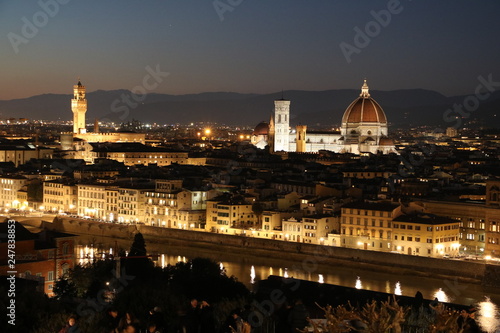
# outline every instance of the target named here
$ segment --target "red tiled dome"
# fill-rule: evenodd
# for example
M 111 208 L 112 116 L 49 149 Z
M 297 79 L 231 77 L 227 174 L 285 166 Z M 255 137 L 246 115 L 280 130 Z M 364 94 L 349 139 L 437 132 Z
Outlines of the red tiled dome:
M 385 137 L 384 137 L 380 139 L 379 144 L 379 145 L 392 146 L 394 145 L 394 141 L 392 139 Z
M 269 133 L 269 124 L 266 122 L 260 122 L 255 128 L 252 134 L 255 135 L 268 135 Z
M 342 123 L 376 122 L 379 123 L 387 123 L 387 119 L 385 114 L 383 110 L 379 104 L 375 100 L 371 98 L 368 91 L 368 87 L 365 80 L 360 96 L 349 105 L 344 114 L 342 119 Z

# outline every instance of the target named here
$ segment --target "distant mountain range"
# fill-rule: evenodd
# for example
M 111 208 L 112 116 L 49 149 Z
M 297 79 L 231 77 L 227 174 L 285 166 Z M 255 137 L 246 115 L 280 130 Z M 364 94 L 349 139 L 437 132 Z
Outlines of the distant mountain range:
M 153 93 L 146 95 L 144 100 L 137 104 L 128 90 L 105 91 L 99 90 L 87 94 L 88 103 L 87 122 L 91 123 L 95 118 L 120 122 L 136 119 L 142 122 L 168 124 L 179 123 L 184 124 L 202 121 L 228 125 L 253 126 L 262 121 L 268 121 L 274 106 L 274 99 L 281 99 L 282 93 L 262 94 L 246 94 L 223 92 L 177 95 L 159 94 Z M 400 127 L 407 125 L 429 125 L 444 128 L 454 125 L 455 121 L 449 122 L 443 121 L 443 114 L 456 103 L 463 104 L 467 96 L 459 96 L 447 97 L 437 92 L 423 89 L 384 91 L 370 90 L 371 95 L 383 108 L 391 124 Z M 343 113 L 348 105 L 359 96 L 359 90 L 345 89 L 341 90 L 313 91 L 292 90 L 283 92 L 284 98 L 291 100 L 291 124 L 306 124 L 312 128 L 339 126 Z M 71 103 L 72 94 L 44 94 L 22 99 L 6 100 L 0 101 L 0 118 L 22 118 L 52 120 L 72 120 Z M 477 124 L 483 124 L 489 127 L 500 127 L 500 91 L 496 91 L 480 104 L 478 108 L 462 121 L 466 122 L 473 121 Z

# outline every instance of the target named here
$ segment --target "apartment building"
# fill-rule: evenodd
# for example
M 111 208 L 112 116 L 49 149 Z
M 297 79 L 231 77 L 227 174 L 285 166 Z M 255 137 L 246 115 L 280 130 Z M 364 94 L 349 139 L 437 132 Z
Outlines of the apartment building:
M 221 200 L 214 199 L 206 201 L 206 229 L 215 232 L 227 232 L 229 228 L 238 229 L 253 229 L 259 227 L 259 222 L 257 216 L 253 211 L 251 204 L 245 203 L 243 201 Z
M 400 205 L 395 203 L 385 202 L 370 203 L 366 202 L 357 202 L 344 205 L 341 210 L 340 237 L 340 245 L 345 247 L 388 252 L 392 250 L 392 223 L 393 219 L 402 214 Z
M 27 178 L 23 176 L 0 176 L 0 207 L 9 208 L 20 208 L 23 201 L 19 201 L 18 196 L 18 192 L 25 186 L 27 182 Z
M 61 212 L 77 213 L 78 195 L 78 189 L 74 181 L 60 178 L 55 180 L 43 182 L 43 209 L 54 213 Z
M 77 184 L 78 192 L 78 215 L 83 216 L 87 216 L 108 221 L 114 221 L 117 212 L 118 190 L 118 186 L 104 183 L 94 182 L 85 183 Z
M 447 254 L 453 256 L 458 255 L 460 247 L 459 238 L 459 221 L 445 217 L 426 213 L 403 214 L 395 218 L 392 223 L 393 233 L 392 250 L 402 254 L 425 256 L 439 257 Z

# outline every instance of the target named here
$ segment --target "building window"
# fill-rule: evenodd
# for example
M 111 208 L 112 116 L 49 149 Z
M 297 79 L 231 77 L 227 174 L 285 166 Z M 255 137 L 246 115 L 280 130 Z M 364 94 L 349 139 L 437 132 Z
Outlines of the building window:
M 69 246 L 67 242 L 63 243 L 62 251 L 63 255 L 67 255 L 69 251 Z
M 53 281 L 54 279 L 54 271 L 50 271 L 48 272 L 47 281 Z
M 69 271 L 69 264 L 67 263 L 65 263 L 61 265 L 62 273 L 63 276 L 67 275 Z

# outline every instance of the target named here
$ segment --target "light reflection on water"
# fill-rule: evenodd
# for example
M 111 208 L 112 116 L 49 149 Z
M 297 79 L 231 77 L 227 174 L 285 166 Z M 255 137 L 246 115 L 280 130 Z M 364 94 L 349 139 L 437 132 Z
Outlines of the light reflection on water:
M 440 302 L 450 302 L 452 301 L 448 295 L 440 288 L 434 293 L 434 298 L 438 300 Z
M 395 286 L 394 294 L 397 295 L 403 295 L 402 292 L 401 285 L 399 281 L 398 281 Z
M 363 287 L 360 277 L 358 276 L 355 282 L 355 288 L 358 289 L 363 289 Z
M 400 275 L 369 271 L 354 267 L 347 267 L 340 264 L 331 267 L 327 266 L 320 267 L 314 271 L 305 271 L 301 267 L 296 268 L 297 262 L 281 259 L 275 259 L 241 256 L 233 256 L 215 251 L 202 253 L 192 249 L 180 248 L 174 248 L 168 252 L 160 250 L 163 245 L 151 246 L 151 251 L 157 251 L 158 255 L 151 257 L 157 266 L 163 267 L 181 262 L 187 263 L 189 259 L 199 256 L 203 256 L 216 261 L 228 276 L 234 276 L 249 287 L 260 280 L 265 279 L 270 275 L 275 275 L 349 287 L 358 287 L 368 290 L 399 294 L 406 296 L 414 296 L 417 291 L 421 292 L 426 299 L 432 299 L 437 298 L 441 301 L 449 301 L 469 305 L 484 300 L 484 295 L 488 294 L 495 303 L 500 304 L 500 291 L 490 290 L 485 292 L 482 287 L 476 284 L 459 283 L 451 280 L 423 277 L 416 278 L 409 275 Z M 84 264 L 100 258 L 103 252 L 111 253 L 118 247 L 112 248 L 108 251 L 102 249 L 112 247 L 116 240 L 111 238 L 98 249 L 91 246 L 77 245 L 75 251 L 78 263 Z
M 498 332 L 500 328 L 500 320 L 498 311 L 498 307 L 493 303 L 491 301 L 487 296 L 484 301 L 478 303 L 477 308 L 476 319 L 478 323 L 482 330 L 488 333 Z

